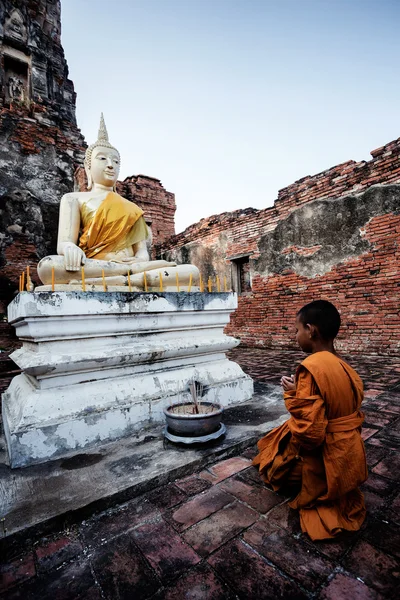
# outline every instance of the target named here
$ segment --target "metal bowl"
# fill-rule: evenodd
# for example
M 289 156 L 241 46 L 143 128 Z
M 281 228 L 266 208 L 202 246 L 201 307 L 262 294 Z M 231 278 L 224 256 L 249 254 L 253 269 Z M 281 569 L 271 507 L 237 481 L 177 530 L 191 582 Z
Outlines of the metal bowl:
M 205 411 L 198 414 L 194 413 L 190 415 L 189 411 L 195 406 L 191 403 L 179 404 L 174 404 L 164 409 L 167 426 L 170 432 L 182 436 L 192 436 L 196 437 L 208 435 L 213 433 L 219 429 L 222 417 L 223 409 L 220 405 L 209 402 L 203 402 L 199 407 Z

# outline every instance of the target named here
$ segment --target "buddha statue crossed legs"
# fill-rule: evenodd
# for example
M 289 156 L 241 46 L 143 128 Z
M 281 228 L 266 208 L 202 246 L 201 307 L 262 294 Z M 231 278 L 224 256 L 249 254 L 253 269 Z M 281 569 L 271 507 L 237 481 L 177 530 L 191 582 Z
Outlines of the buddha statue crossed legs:
M 163 289 L 176 288 L 176 274 L 178 274 L 179 285 L 185 288 L 191 279 L 193 287 L 198 285 L 199 273 L 197 267 L 190 265 L 180 265 L 162 260 L 150 261 L 146 243 L 149 232 L 143 216 L 143 211 L 135 204 L 123 198 L 114 191 L 119 172 L 120 162 L 119 152 L 109 143 L 103 117 L 101 117 L 98 140 L 87 149 L 85 157 L 85 169 L 88 180 L 88 191 L 67 193 L 61 199 L 57 249 L 58 255 L 45 257 L 38 263 L 38 274 L 44 286 L 35 289 L 42 290 L 49 289 L 54 272 L 55 289 L 81 289 L 83 266 L 86 286 L 103 286 L 104 279 L 109 289 L 124 289 L 128 284 L 128 273 L 131 286 L 135 290 L 143 290 L 146 282 L 149 289 L 159 289 L 161 272 Z

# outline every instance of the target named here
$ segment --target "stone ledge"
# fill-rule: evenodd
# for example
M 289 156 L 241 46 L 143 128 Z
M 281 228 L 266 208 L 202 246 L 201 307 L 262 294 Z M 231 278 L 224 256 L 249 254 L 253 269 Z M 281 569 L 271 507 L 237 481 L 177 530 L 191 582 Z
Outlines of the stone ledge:
M 228 430 L 224 439 L 202 447 L 191 448 L 178 446 L 164 441 L 162 425 L 148 430 L 139 435 L 131 436 L 96 448 L 85 453 L 78 453 L 71 457 L 20 469 L 10 469 L 5 463 L 4 456 L 0 458 L 0 504 L 7 534 L 3 542 L 7 544 L 37 533 L 46 533 L 53 530 L 62 523 L 73 523 L 93 513 L 126 501 L 154 488 L 201 470 L 215 462 L 216 458 L 227 458 L 239 454 L 247 447 L 255 444 L 262 435 L 285 420 L 287 415 L 282 400 L 280 387 L 268 384 L 257 384 L 258 391 L 250 401 L 225 409 L 223 420 Z M 31 490 L 40 501 L 34 502 Z

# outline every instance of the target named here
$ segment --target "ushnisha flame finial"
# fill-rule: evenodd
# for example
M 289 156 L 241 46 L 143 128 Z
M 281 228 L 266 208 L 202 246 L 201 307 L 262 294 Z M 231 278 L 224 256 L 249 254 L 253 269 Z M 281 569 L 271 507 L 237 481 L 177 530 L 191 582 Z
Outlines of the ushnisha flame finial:
M 98 133 L 98 140 L 96 141 L 104 141 L 109 142 L 108 132 L 106 127 L 103 113 L 101 113 L 99 130 Z

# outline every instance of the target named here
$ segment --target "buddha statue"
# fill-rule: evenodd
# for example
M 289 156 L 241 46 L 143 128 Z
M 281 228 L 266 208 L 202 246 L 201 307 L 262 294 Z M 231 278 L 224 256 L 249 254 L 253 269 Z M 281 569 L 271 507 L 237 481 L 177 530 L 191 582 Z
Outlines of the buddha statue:
M 176 283 L 185 290 L 191 282 L 193 292 L 198 289 L 199 271 L 194 265 L 180 265 L 162 260 L 150 260 L 146 242 L 149 232 L 143 216 L 143 211 L 135 204 L 125 199 L 115 192 L 115 188 L 120 166 L 120 154 L 110 143 L 102 114 L 97 142 L 87 148 L 84 165 L 88 181 L 88 191 L 67 193 L 61 198 L 57 248 L 58 256 L 46 256 L 38 263 L 38 275 L 44 286 L 40 286 L 35 289 L 41 291 L 51 290 L 53 281 L 55 290 L 82 289 L 83 276 L 87 290 L 104 289 L 105 284 L 110 291 L 127 290 L 128 284 L 133 291 L 149 290 L 159 290 L 161 284 L 164 291 L 176 291 Z

